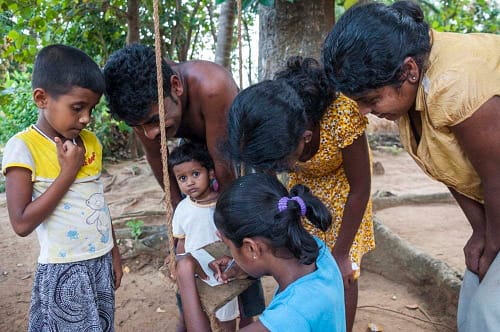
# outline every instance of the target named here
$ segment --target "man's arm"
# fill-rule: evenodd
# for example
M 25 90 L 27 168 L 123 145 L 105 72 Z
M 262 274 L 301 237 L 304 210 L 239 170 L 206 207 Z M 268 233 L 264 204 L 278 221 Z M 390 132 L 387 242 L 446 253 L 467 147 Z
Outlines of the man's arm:
M 450 128 L 456 136 L 459 143 L 480 177 L 484 196 L 484 209 L 486 218 L 485 227 L 485 241 L 484 250 L 479 260 L 478 275 L 482 280 L 492 262 L 498 253 L 500 248 L 500 129 L 500 96 L 494 96 L 481 106 L 472 116 L 460 123 Z
M 145 152 L 147 160 L 157 181 L 160 185 L 162 189 L 164 189 L 163 176 L 163 166 L 161 152 L 161 145 L 160 136 L 156 137 L 153 141 L 145 136 L 143 129 L 139 126 L 140 127 L 133 127 L 134 131 L 141 142 Z M 170 198 L 173 209 L 175 208 L 182 198 L 174 175 L 169 173 L 170 193 Z
M 237 87 L 232 78 L 229 74 L 222 70 L 212 77 L 211 84 L 202 88 L 206 91 L 199 95 L 204 97 L 201 105 L 205 123 L 206 139 L 207 148 L 214 162 L 216 176 L 221 191 L 228 187 L 235 177 L 231 161 L 225 158 L 220 150 L 218 145 L 222 143 L 226 138 L 227 130 L 227 121 L 228 113 L 232 103 L 238 92 Z

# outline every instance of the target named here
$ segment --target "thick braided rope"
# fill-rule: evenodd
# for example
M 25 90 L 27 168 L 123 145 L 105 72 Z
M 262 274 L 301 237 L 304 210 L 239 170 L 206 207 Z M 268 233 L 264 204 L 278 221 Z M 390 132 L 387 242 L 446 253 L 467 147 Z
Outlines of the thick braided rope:
M 163 87 L 162 63 L 161 44 L 161 38 L 159 26 L 159 9 L 158 0 L 154 0 L 153 6 L 154 10 L 154 31 L 156 64 L 157 74 L 158 101 L 160 134 L 161 138 L 161 154 L 162 162 L 163 180 L 165 196 L 165 200 L 167 231 L 170 262 L 172 267 L 175 262 L 175 252 L 173 235 L 172 224 L 173 211 L 170 199 L 170 187 L 169 174 L 167 164 L 168 157 L 167 146 L 167 142 L 165 124 L 164 94 Z

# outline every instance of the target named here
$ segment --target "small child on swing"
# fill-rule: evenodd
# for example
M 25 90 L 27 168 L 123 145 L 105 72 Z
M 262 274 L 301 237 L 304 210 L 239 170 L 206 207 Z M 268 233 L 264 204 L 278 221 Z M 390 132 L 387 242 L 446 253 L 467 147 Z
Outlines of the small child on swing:
M 197 143 L 185 142 L 172 151 L 168 159 L 168 165 L 176 180 L 181 191 L 186 197 L 178 204 L 172 220 L 173 236 L 177 239 L 176 256 L 178 260 L 191 260 L 195 266 L 194 272 L 201 278 L 205 279 L 206 275 L 195 259 L 186 254 L 219 240 L 217 236 L 213 216 L 218 194 L 211 186 L 211 182 L 214 178 L 214 165 L 206 146 Z M 183 314 L 184 309 L 189 306 L 196 305 L 191 300 L 192 296 L 198 298 L 197 290 L 195 284 L 194 273 L 185 274 L 177 273 L 176 277 L 179 289 L 177 296 L 180 313 L 177 331 L 195 331 L 191 328 L 190 321 Z M 215 312 L 223 331 L 236 331 L 236 319 L 239 315 L 237 297 Z

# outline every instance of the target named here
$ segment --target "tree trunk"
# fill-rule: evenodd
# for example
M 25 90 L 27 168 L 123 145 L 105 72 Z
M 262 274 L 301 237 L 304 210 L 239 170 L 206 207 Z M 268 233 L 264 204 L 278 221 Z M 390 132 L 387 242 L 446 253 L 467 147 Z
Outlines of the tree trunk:
M 276 0 L 273 7 L 259 6 L 259 19 L 260 23 L 259 44 L 259 81 L 272 78 L 273 74 L 284 67 L 289 56 L 298 55 L 315 58 L 321 60 L 321 50 L 323 42 L 334 23 L 334 2 L 330 0 L 297 0 L 292 3 L 284 0 Z
M 223 66 L 228 70 L 231 71 L 231 54 L 233 38 L 234 24 L 235 20 L 236 0 L 227 0 L 221 4 L 220 13 L 218 23 L 215 56 L 214 62 Z
M 126 44 L 128 45 L 140 42 L 140 37 L 139 30 L 140 26 L 139 7 L 139 0 L 127 0 L 127 27 L 128 27 L 126 39 Z M 131 158 L 135 159 L 143 155 L 143 152 L 137 137 L 134 131 L 132 130 L 129 137 L 128 143 L 128 147 L 131 153 Z
M 140 41 L 139 28 L 140 24 L 139 11 L 139 0 L 127 0 L 127 9 L 128 7 L 127 16 L 127 25 L 128 27 L 126 40 L 126 44 L 129 45 L 133 43 L 137 43 Z

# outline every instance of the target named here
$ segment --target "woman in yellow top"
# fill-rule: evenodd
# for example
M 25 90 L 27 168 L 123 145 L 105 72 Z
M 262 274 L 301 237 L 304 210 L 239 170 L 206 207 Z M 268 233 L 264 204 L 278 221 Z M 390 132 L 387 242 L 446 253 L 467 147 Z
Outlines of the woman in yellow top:
M 457 319 L 459 331 L 498 331 L 500 324 L 500 74 L 500 36 L 491 34 L 464 34 L 440 32 L 429 29 L 419 5 L 412 2 L 401 1 L 389 6 L 377 2 L 353 7 L 342 16 L 326 39 L 323 52 L 326 72 L 336 88 L 357 102 L 362 114 L 371 113 L 380 117 L 398 121 L 401 140 L 405 148 L 422 169 L 430 176 L 448 186 L 472 226 L 472 235 L 464 248 L 467 269 L 461 289 Z
M 340 268 L 344 283 L 347 331 L 352 330 L 357 304 L 359 268 L 362 255 L 374 248 L 374 241 L 370 195 L 371 178 L 369 149 L 364 131 L 368 120 L 359 113 L 355 103 L 342 95 L 337 95 L 328 84 L 323 70 L 315 60 L 294 57 L 289 59 L 285 70 L 277 74 L 275 80 L 261 82 L 242 91 L 235 99 L 229 112 L 227 147 L 233 160 L 238 161 L 262 171 L 276 171 L 291 170 L 289 187 L 299 183 L 307 185 L 330 209 L 333 219 L 332 227 L 325 232 L 318 231 L 306 222 L 305 226 L 312 233 L 327 243 Z

